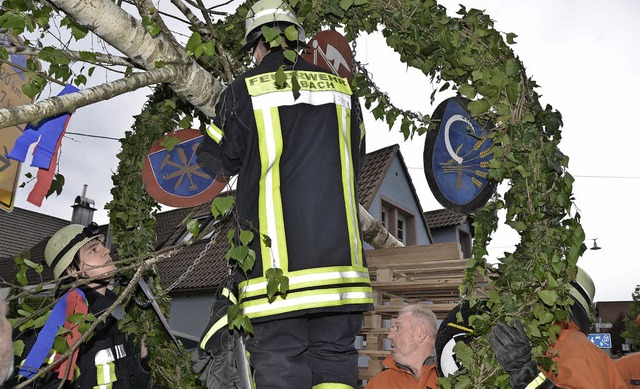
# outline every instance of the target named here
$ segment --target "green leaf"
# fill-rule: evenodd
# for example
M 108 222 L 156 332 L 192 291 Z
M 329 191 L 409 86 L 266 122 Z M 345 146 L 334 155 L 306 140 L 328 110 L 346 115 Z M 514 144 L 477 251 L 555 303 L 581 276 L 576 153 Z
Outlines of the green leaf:
M 193 235 L 194 239 L 195 240 L 199 234 L 200 230 L 200 225 L 197 219 L 191 219 L 187 221 L 186 226 L 188 231 Z
M 84 314 L 80 313 L 75 313 L 70 315 L 65 319 L 70 322 L 77 325 L 84 321 Z
M 276 72 L 275 76 L 275 80 L 276 88 L 279 89 L 284 89 L 287 85 L 286 80 L 287 82 L 287 77 L 284 70 L 284 66 L 280 66 Z
M 294 97 L 295 100 L 297 100 L 300 95 L 300 93 L 301 85 L 299 84 L 298 77 L 294 75 L 292 78 L 292 90 Z
M 197 32 L 194 32 L 190 37 L 186 45 L 187 53 L 191 55 L 195 54 L 197 50 L 201 45 L 202 47 L 202 39 L 201 35 Z M 198 58 L 197 56 L 196 59 Z
M 480 115 L 488 111 L 490 107 L 490 105 L 487 100 L 483 99 L 478 99 L 480 100 L 476 100 L 469 102 L 468 107 L 467 107 L 471 115 L 475 117 Z
M 520 67 L 518 63 L 515 59 L 510 59 L 506 61 L 506 66 L 505 64 L 506 69 L 506 73 L 508 76 L 512 76 L 516 75 L 519 71 Z
M 280 278 L 280 286 L 279 290 L 281 294 L 286 295 L 289 289 L 289 280 L 287 276 L 283 276 L 281 277 Z
M 298 40 L 298 31 L 294 25 L 290 25 L 285 29 L 284 33 L 286 38 L 291 41 L 295 41 L 294 42 Z
M 214 43 L 213 41 L 209 41 L 203 45 L 202 46 L 203 51 L 207 56 L 212 57 L 215 53 L 215 48 Z
M 159 144 L 163 147 L 169 152 L 170 152 L 182 141 L 177 136 L 167 135 L 162 140 Z
M 244 260 L 247 256 L 249 248 L 246 246 L 236 246 L 229 250 L 228 254 L 230 258 L 240 262 Z
M 283 54 L 288 61 L 292 63 L 295 63 L 297 59 L 297 54 L 296 52 L 292 50 L 287 49 L 285 50 L 284 50 Z
M 54 341 L 54 343 L 53 348 L 59 353 L 65 353 L 69 348 L 65 338 L 57 337 L 56 337 Z
M 249 245 L 249 243 L 253 240 L 254 236 L 253 232 L 249 230 L 242 230 L 239 237 L 240 241 L 243 245 Z
M 542 290 L 537 292 L 538 296 L 546 306 L 554 306 L 556 302 L 558 299 L 558 295 L 556 291 L 552 290 Z
M 507 33 L 506 35 L 506 39 L 508 44 L 515 44 L 515 38 L 518 36 L 514 33 Z
M 353 5 L 353 0 L 340 0 L 339 3 L 340 8 L 346 11 Z
M 504 223 L 510 226 L 514 229 L 519 232 L 525 231 L 527 228 L 526 224 L 524 222 L 520 221 L 507 221 Z
M 92 52 L 84 51 L 80 51 L 79 54 L 80 59 L 85 62 L 95 62 L 96 60 L 96 53 Z
M 22 355 L 24 351 L 25 345 L 23 340 L 17 340 L 13 342 L 13 347 L 14 355 L 19 357 L 22 356 Z
M 464 84 L 459 87 L 459 92 L 464 96 L 470 99 L 474 98 L 476 94 L 475 90 L 472 85 L 466 84 Z
M 235 199 L 231 196 L 223 196 L 221 197 L 216 197 L 212 202 L 211 208 L 211 212 L 216 218 L 222 215 L 226 215 L 230 211 L 232 207 Z
M 23 258 L 23 263 L 29 267 L 32 268 L 36 268 L 38 265 L 35 263 L 26 258 Z
M 243 328 L 245 332 L 252 333 L 254 333 L 254 329 L 250 320 L 247 316 L 244 316 L 242 322 L 242 328 Z

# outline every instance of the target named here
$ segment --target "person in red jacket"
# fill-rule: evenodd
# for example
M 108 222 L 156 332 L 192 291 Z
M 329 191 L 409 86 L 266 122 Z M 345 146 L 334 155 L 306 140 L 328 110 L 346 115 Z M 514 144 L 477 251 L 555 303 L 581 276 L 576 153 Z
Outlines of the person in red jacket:
M 567 323 L 559 323 L 562 329 L 557 340 L 549 346 L 547 354 L 557 364 L 557 371 L 541 371 L 532 359 L 530 343 L 521 321 L 515 319 L 511 326 L 501 322 L 494 326 L 488 336 L 489 342 L 500 364 L 509 375 L 511 384 L 514 389 L 549 389 L 553 388 L 572 389 L 626 389 L 627 387 L 620 373 L 609 356 L 593 344 L 587 337 L 589 326 L 589 308 L 595 294 L 595 287 L 591 278 L 584 270 L 578 267 L 576 279 L 571 284 L 570 294 L 574 302 L 571 307 L 571 321 Z
M 365 389 L 423 389 L 428 388 L 437 389 L 437 377 L 434 356 L 434 347 L 437 328 L 437 319 L 435 314 L 423 305 L 416 304 L 406 306 L 399 311 L 399 316 L 392 324 L 388 338 L 391 344 L 391 354 L 383 362 L 383 366 L 387 368 L 367 382 Z
M 614 363 L 620 372 L 626 384 L 629 389 L 640 388 L 640 352 L 636 352 L 638 353 L 629 354 L 622 357 L 614 361 Z

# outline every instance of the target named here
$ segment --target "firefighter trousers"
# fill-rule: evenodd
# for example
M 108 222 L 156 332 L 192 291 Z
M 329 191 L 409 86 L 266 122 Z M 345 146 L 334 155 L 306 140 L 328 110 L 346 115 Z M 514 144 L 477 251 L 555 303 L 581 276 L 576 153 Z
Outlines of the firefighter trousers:
M 362 326 L 363 318 L 362 313 L 350 313 L 324 313 L 277 320 L 254 324 L 254 334 L 247 342 L 246 347 L 250 354 L 250 361 L 254 371 L 254 377 L 257 389 L 342 389 L 357 388 L 358 365 L 358 353 L 355 347 L 355 338 Z

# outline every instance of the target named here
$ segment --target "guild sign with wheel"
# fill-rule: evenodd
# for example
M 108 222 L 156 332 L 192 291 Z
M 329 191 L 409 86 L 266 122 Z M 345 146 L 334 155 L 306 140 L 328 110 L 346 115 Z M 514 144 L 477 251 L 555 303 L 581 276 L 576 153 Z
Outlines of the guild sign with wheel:
M 424 153 L 424 162 L 425 174 L 431 190 L 438 202 L 446 208 L 464 214 L 469 214 L 484 204 L 494 193 L 496 182 L 487 178 L 489 167 L 489 161 L 493 158 L 492 149 L 493 143 L 489 137 L 489 132 L 494 126 L 490 123 L 481 124 L 471 117 L 466 108 L 469 100 L 459 97 L 454 97 L 446 100 L 439 104 L 432 117 L 433 121 L 439 123 L 438 127 L 428 132 L 426 137 Z

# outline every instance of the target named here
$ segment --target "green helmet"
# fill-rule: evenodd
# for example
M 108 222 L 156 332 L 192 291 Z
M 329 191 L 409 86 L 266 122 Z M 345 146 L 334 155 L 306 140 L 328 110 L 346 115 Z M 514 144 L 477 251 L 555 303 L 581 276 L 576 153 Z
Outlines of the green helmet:
M 244 50 L 248 48 L 247 46 L 253 43 L 257 37 L 253 32 L 258 31 L 264 25 L 281 22 L 295 25 L 298 31 L 298 40 L 304 43 L 305 37 L 305 33 L 295 14 L 289 5 L 281 0 L 258 0 L 249 10 L 246 16 L 245 23 L 245 34 L 242 42 Z
M 84 226 L 79 224 L 72 224 L 62 228 L 50 238 L 45 248 L 45 260 L 47 264 L 52 270 L 55 279 L 59 278 L 72 262 L 75 255 L 79 249 L 92 239 L 104 239 L 103 235 L 99 234 L 99 227 L 96 223 L 92 223 L 88 226 Z

